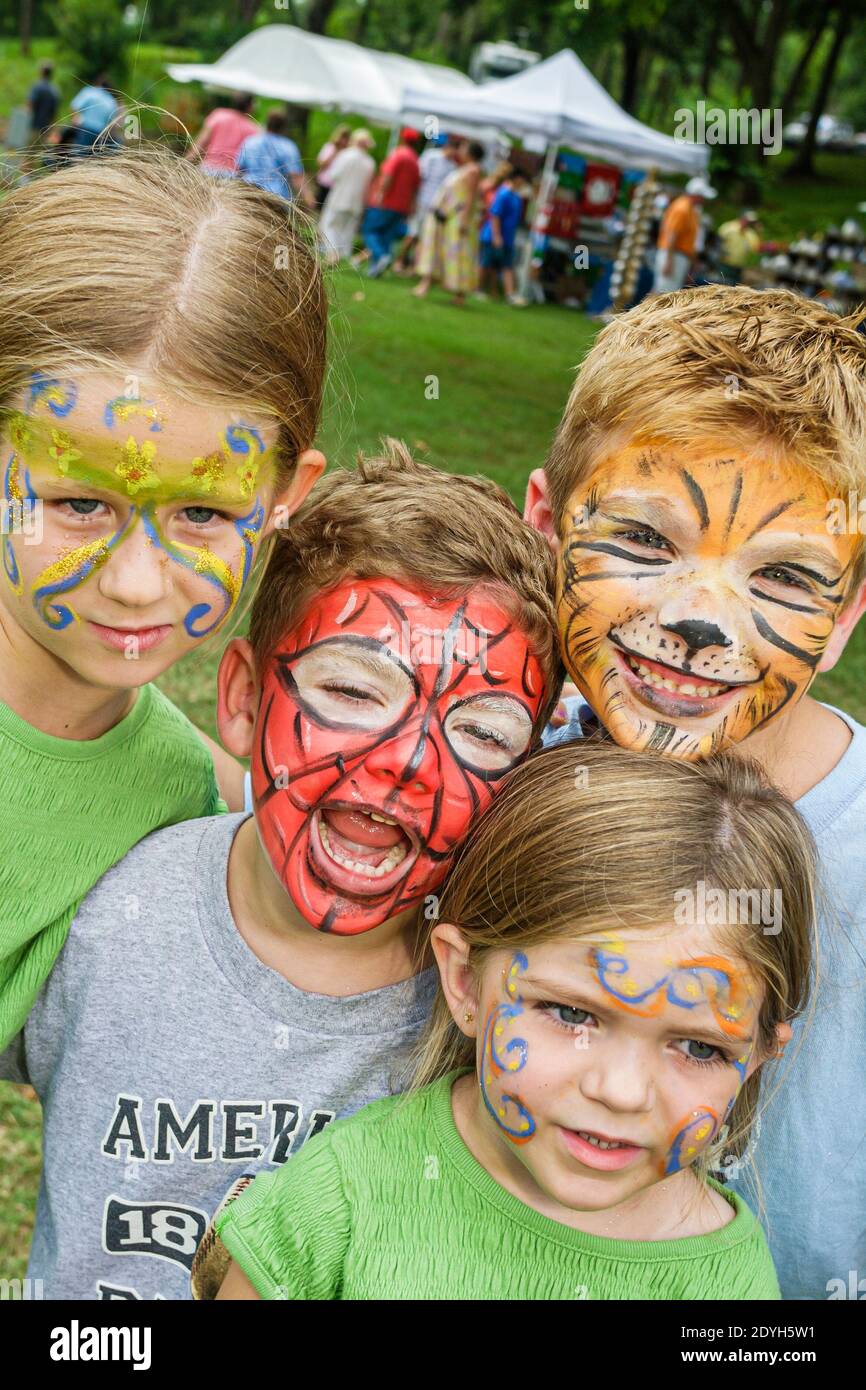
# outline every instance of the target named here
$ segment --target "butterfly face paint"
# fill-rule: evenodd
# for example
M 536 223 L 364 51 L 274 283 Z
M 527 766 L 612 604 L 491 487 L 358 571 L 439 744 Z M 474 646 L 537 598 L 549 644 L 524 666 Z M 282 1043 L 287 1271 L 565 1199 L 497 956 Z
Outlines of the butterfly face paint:
M 274 427 L 245 423 L 144 388 L 137 397 L 118 396 L 109 377 L 61 381 L 34 374 L 20 410 L 9 413 L 4 427 L 3 488 L 7 505 L 27 501 L 42 508 L 42 541 L 34 546 L 13 535 L 4 537 L 3 566 L 7 582 L 6 601 L 23 627 L 62 658 L 89 679 L 105 680 L 107 662 L 137 660 L 117 673 L 120 685 L 137 684 L 154 677 L 195 642 L 217 630 L 234 610 L 250 572 L 275 489 Z
M 757 1034 L 761 991 L 741 963 L 722 953 L 710 928 L 702 924 L 683 929 L 627 930 L 591 942 L 559 938 L 519 952 L 494 951 L 482 965 L 479 983 L 478 1096 L 473 1123 L 481 1145 L 496 1143 L 500 1161 L 524 1184 L 527 1170 L 543 1193 L 573 1210 L 608 1211 L 692 1164 L 716 1139 L 749 1072 Z
M 644 445 L 633 444 L 604 459 L 589 479 L 575 490 L 567 505 L 558 590 L 558 613 L 565 662 L 578 686 L 618 743 L 689 759 L 702 758 L 742 740 L 788 712 L 811 684 L 845 598 L 859 537 L 827 533 L 828 488 L 803 467 L 765 464 L 734 450 L 677 447 L 658 441 Z
M 276 873 L 302 917 L 315 928 L 347 936 L 369 930 L 418 902 L 442 882 L 453 854 L 474 819 L 488 805 L 504 776 L 528 751 L 533 724 L 545 699 L 542 669 L 513 620 L 482 590 L 472 590 L 461 602 L 420 595 L 394 580 L 347 580 L 312 603 L 302 619 L 280 644 L 265 667 L 252 762 L 252 775 L 258 832 Z

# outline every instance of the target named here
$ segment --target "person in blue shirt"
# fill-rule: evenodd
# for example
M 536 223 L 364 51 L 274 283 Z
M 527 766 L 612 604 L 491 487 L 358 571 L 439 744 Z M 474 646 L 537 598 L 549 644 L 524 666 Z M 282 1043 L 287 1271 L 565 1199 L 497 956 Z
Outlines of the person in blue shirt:
M 290 201 L 297 195 L 311 209 L 315 207 L 315 200 L 307 190 L 300 153 L 297 145 L 284 134 L 287 122 L 286 113 L 275 107 L 267 114 L 264 132 L 249 136 L 240 147 L 237 158 L 237 171 L 241 178 Z
M 523 201 L 515 189 L 515 169 L 506 163 L 501 170 L 503 176 L 497 187 L 479 236 L 479 255 L 483 283 L 495 294 L 500 275 L 508 302 L 517 302 L 513 270 L 516 233 L 523 216 Z
M 120 143 L 110 132 L 120 113 L 120 108 L 117 101 L 108 88 L 108 78 L 100 74 L 94 82 L 83 87 L 72 101 L 71 106 L 76 131 L 75 144 L 82 151 L 91 149 L 97 139 L 105 132 L 104 143 L 115 149 Z

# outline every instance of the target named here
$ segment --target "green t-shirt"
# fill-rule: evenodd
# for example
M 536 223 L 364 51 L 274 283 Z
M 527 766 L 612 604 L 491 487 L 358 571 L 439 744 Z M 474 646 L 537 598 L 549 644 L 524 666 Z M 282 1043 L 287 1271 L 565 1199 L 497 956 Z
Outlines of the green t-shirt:
M 189 721 L 154 685 L 143 686 L 129 715 L 98 739 L 79 741 L 44 734 L 0 703 L 0 1045 L 2 1050 L 21 1028 L 62 947 L 81 900 L 105 872 L 151 831 L 191 818 L 213 815 L 221 808 L 211 756 Z M 118 904 L 118 911 L 135 911 L 135 904 Z
M 263 1173 L 216 1217 L 214 1225 L 220 1239 L 262 1298 L 368 1300 L 619 1300 L 780 1299 L 778 1284 L 764 1236 L 749 1206 L 714 1183 L 735 1209 L 734 1220 L 710 1235 L 658 1241 L 628 1241 L 590 1235 L 559 1223 L 529 1207 L 501 1187 L 477 1162 L 457 1132 L 451 1109 L 451 1087 L 457 1071 L 407 1099 L 392 1096 L 326 1128 L 278 1171 Z

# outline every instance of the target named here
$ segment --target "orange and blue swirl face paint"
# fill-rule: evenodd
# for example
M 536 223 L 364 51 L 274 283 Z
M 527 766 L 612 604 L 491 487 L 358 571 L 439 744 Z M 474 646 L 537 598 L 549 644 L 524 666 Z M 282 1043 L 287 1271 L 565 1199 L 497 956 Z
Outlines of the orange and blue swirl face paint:
M 536 1121 L 516 1092 L 504 1090 L 497 1100 L 492 1094 L 492 1088 L 505 1077 L 516 1074 L 526 1065 L 528 1050 L 527 1040 L 514 1036 L 504 1043 L 504 1031 L 525 1011 L 517 987 L 517 974 L 527 969 L 527 958 L 522 952 L 515 952 L 505 978 L 504 989 L 508 1001 L 491 1007 L 485 1021 L 482 1041 L 479 1084 L 485 1107 L 503 1134 L 514 1144 L 521 1145 L 529 1141 L 536 1131 Z
M 600 984 L 614 1005 L 629 1013 L 646 1018 L 659 1016 L 666 1004 L 689 1010 L 708 1004 L 716 1021 L 725 1033 L 734 1038 L 747 1034 L 753 1012 L 750 998 L 732 963 L 721 957 L 708 956 L 682 962 L 649 983 L 638 981 L 621 944 L 615 941 L 611 950 L 593 946 L 589 958 Z
M 665 1160 L 662 1165 L 662 1176 L 669 1176 L 690 1165 L 712 1141 L 719 1127 L 718 1115 L 712 1108 L 705 1106 L 695 1110 L 682 1121 L 672 1136 Z

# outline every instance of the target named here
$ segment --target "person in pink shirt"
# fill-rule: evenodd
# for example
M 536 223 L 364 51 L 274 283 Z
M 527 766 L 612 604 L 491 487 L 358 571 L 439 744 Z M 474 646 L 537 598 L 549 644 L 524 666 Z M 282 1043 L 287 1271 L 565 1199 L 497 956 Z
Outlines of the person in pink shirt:
M 249 136 L 260 133 L 260 128 L 250 114 L 253 102 L 253 95 L 239 95 L 233 107 L 220 107 L 211 112 L 205 120 L 199 135 L 185 157 L 194 160 L 200 158 L 203 170 L 212 174 L 230 176 L 236 172 L 236 161 L 241 145 Z

